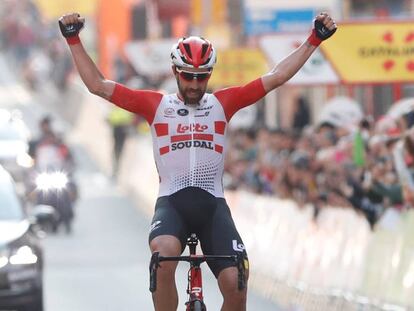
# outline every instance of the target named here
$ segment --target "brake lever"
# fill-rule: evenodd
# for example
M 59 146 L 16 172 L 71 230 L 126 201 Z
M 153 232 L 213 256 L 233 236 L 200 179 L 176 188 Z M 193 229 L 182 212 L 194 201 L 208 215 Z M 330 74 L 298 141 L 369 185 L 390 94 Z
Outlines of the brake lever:
M 243 255 L 236 255 L 236 261 L 238 272 L 238 288 L 240 291 L 245 289 L 246 287 L 246 276 L 245 272 L 246 270 L 244 264 L 244 259 Z
M 157 285 L 157 270 L 160 266 L 159 261 L 159 252 L 154 252 L 151 257 L 149 268 L 150 276 L 150 284 L 149 289 L 151 293 L 154 293 L 156 291 Z

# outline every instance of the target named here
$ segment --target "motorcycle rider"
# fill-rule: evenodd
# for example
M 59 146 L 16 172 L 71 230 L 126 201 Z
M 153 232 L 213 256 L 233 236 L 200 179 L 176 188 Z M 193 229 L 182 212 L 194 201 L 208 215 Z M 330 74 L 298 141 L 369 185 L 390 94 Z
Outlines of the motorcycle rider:
M 68 147 L 54 131 L 52 125 L 52 120 L 50 116 L 44 116 L 39 123 L 40 132 L 41 133 L 39 138 L 30 142 L 29 145 L 29 154 L 34 160 L 35 166 L 37 170 L 47 170 L 48 168 L 63 169 L 69 172 L 72 172 L 74 168 L 74 159 Z
M 53 231 L 57 230 L 59 225 L 63 223 L 67 233 L 71 232 L 72 228 L 71 224 L 74 217 L 74 211 L 73 207 L 78 195 L 77 187 L 72 176 L 74 169 L 74 160 L 69 148 L 55 132 L 52 126 L 52 120 L 50 116 L 44 116 L 39 123 L 41 133 L 39 138 L 29 143 L 29 154 L 34 160 L 34 167 L 32 183 L 29 187 L 29 198 L 37 204 L 44 204 L 49 205 L 55 208 L 59 216 L 58 220 L 53 226 Z M 65 180 L 60 189 L 42 189 L 34 182 L 38 176 L 42 175 L 49 179 L 57 173 L 61 174 Z

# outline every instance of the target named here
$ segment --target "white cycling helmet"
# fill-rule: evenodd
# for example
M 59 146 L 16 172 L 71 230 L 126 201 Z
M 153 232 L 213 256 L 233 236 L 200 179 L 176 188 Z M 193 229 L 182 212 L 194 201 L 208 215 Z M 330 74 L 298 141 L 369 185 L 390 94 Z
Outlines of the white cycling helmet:
M 192 36 L 187 38 L 180 38 L 178 42 L 173 45 L 171 52 L 171 60 L 174 65 L 181 68 L 205 68 L 212 69 L 216 62 L 216 52 L 211 43 L 207 40 L 201 37 Z

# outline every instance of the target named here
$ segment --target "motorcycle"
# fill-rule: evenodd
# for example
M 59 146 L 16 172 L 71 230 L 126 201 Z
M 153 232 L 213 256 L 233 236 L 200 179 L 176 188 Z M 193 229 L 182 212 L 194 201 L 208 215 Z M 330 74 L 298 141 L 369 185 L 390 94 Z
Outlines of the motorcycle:
M 57 216 L 52 218 L 52 223 L 46 222 L 43 229 L 47 232 L 57 232 L 60 226 L 63 226 L 68 234 L 72 232 L 72 224 L 74 217 L 74 204 L 77 198 L 78 191 L 71 174 L 74 169 L 74 164 L 68 147 L 58 138 L 54 134 L 46 133 L 42 139 L 35 141 L 32 145 L 32 152 L 34 159 L 34 166 L 29 180 L 28 191 L 29 200 L 36 206 L 48 206 L 53 208 Z
M 56 233 L 60 226 L 64 226 L 65 232 L 69 235 L 72 231 L 72 224 L 74 217 L 74 203 L 77 198 L 77 190 L 76 185 L 67 172 L 55 170 L 48 170 L 50 171 L 37 172 L 34 181 L 34 188 L 31 192 L 31 199 L 35 206 L 48 206 L 53 208 L 56 215 L 48 220 L 52 220 L 44 224 L 42 230 L 49 232 Z

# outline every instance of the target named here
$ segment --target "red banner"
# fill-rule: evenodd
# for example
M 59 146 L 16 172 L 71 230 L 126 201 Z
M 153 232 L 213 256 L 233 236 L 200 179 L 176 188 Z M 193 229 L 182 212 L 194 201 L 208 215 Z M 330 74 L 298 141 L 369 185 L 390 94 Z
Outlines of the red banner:
M 175 0 L 156 0 L 157 7 L 158 11 L 158 16 L 161 21 L 165 20 L 169 20 L 175 17 L 186 15 L 184 16 L 189 16 L 190 12 L 191 1 Z

